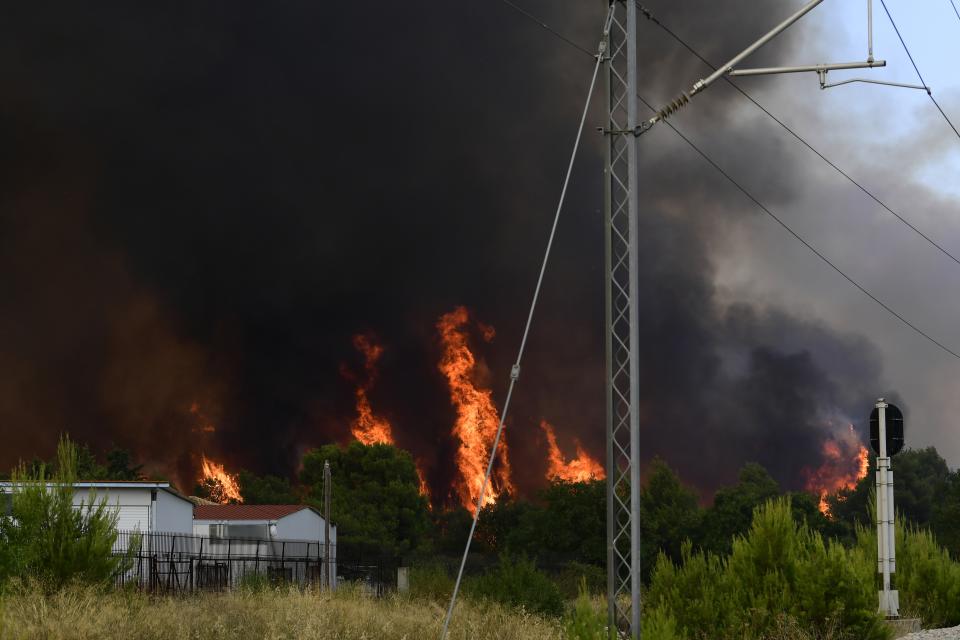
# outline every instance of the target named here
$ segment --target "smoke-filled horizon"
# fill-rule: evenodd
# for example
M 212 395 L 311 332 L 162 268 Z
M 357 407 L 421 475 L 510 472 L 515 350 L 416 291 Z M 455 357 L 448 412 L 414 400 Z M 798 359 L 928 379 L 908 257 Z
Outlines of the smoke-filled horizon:
M 456 465 L 460 440 L 438 321 L 462 306 L 471 316 L 470 344 L 478 364 L 470 379 L 501 405 L 590 73 L 591 61 L 496 1 L 444 7 L 420 3 L 365 8 L 357 4 L 98 6 L 96 11 L 60 1 L 18 7 L 0 27 L 7 54 L 0 56 L 8 96 L 0 102 L 4 183 L 0 224 L 0 466 L 50 452 L 62 431 L 101 450 L 111 444 L 131 449 L 153 469 L 185 481 L 198 475 L 204 454 L 233 469 L 292 476 L 305 449 L 354 437 L 361 394 L 372 419 L 389 422 L 391 438 L 417 458 L 434 497 L 451 502 L 464 496 Z M 891 323 L 807 255 L 771 230 L 758 212 L 664 127 L 641 141 L 641 411 L 644 460 L 660 455 L 705 494 L 733 480 L 744 462 L 761 462 L 787 489 L 799 489 L 825 460 L 824 441 L 865 433 L 867 416 L 878 394 L 896 399 L 908 415 L 908 445 L 937 445 L 954 466 L 959 453 L 950 434 L 942 370 L 926 346 Z M 512 483 L 527 496 L 547 481 L 554 449 L 541 423 L 551 424 L 563 456 L 604 455 L 602 138 L 589 132 L 603 117 L 595 99 L 506 431 Z M 907 259 L 899 229 L 880 228 L 873 213 L 723 86 L 716 86 L 676 120 L 759 196 L 819 240 L 848 267 L 863 265 L 872 283 L 895 283 L 920 295 L 893 262 Z M 788 3 L 734 1 L 650 7 L 715 61 L 733 54 L 790 11 Z M 703 75 L 704 69 L 647 22 L 640 25 L 644 97 L 659 104 Z M 836 23 L 811 19 L 760 52 L 751 64 L 793 63 L 851 39 Z M 536 2 L 527 6 L 586 46 L 595 46 L 604 4 Z M 790 113 L 845 140 L 819 106 L 815 79 L 753 86 L 761 96 L 800 96 Z M 928 217 L 956 202 L 905 174 L 887 179 L 892 198 L 918 203 Z M 356 336 L 376 337 L 375 384 Z M 864 230 L 892 262 L 879 261 L 852 229 Z M 894 299 L 915 317 L 926 309 L 918 299 Z M 871 168 L 869 157 L 841 152 L 852 167 Z M 919 146 L 902 145 L 904 156 L 920 155 Z

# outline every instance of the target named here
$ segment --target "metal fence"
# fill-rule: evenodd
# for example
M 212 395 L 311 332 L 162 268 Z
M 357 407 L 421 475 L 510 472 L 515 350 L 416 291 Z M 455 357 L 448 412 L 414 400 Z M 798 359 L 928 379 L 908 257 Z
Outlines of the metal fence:
M 175 533 L 154 533 L 120 532 L 113 549 L 115 555 L 124 557 L 126 562 L 116 577 L 117 586 L 131 585 L 144 590 L 175 593 L 205 590 L 221 591 L 247 584 L 288 584 L 301 586 L 336 587 L 339 573 L 335 545 L 330 545 L 328 558 L 325 545 L 319 542 L 228 538 L 215 538 Z M 377 573 L 369 567 L 364 573 L 351 565 L 347 572 L 362 579 Z

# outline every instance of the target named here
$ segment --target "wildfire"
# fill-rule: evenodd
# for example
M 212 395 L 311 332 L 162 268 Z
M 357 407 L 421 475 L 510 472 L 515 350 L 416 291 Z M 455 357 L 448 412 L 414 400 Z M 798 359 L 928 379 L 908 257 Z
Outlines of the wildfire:
M 605 478 L 605 472 L 603 466 L 583 449 L 579 441 L 575 440 L 577 457 L 567 462 L 557 443 L 554 427 L 544 419 L 540 425 L 546 436 L 548 448 L 548 459 L 549 467 L 546 474 L 547 479 L 569 482 L 587 482 L 593 480 L 601 480 Z
M 353 345 L 364 357 L 364 367 L 366 375 L 365 383 L 358 383 L 355 393 L 357 416 L 351 424 L 351 431 L 355 439 L 365 445 L 384 444 L 395 445 L 392 433 L 392 426 L 388 420 L 374 413 L 368 395 L 378 377 L 377 363 L 385 350 L 376 340 L 372 334 L 359 334 L 353 337 Z M 416 465 L 420 494 L 430 498 L 430 490 L 424 474 L 418 461 Z M 355 376 L 344 368 L 343 375 L 349 379 L 356 380 Z
M 237 477 L 226 472 L 224 466 L 202 455 L 202 473 L 201 482 L 211 488 L 210 499 L 221 504 L 226 504 L 232 502 L 242 503 L 243 499 L 240 493 Z
M 457 414 L 452 431 L 460 442 L 456 455 L 456 461 L 461 481 L 456 488 L 461 502 L 468 510 L 474 509 L 480 496 L 490 452 L 499 422 L 498 412 L 492 400 L 490 389 L 483 387 L 477 379 L 479 365 L 470 347 L 467 331 L 470 318 L 466 308 L 459 307 L 439 318 L 437 327 L 444 350 L 438 367 L 448 381 L 451 402 Z M 483 505 L 493 504 L 503 492 L 513 492 L 506 440 L 501 438 L 498 454 L 498 464 L 482 501 Z M 485 340 L 492 340 L 494 329 L 486 325 L 477 325 Z
M 355 392 L 357 417 L 351 424 L 351 430 L 353 435 L 357 440 L 366 445 L 381 444 L 394 444 L 390 422 L 374 413 L 369 400 L 368 393 L 375 384 L 378 374 L 376 365 L 383 352 L 383 347 L 376 343 L 373 335 L 361 334 L 354 337 L 353 342 L 355 348 L 363 354 L 365 360 L 366 382 L 358 385 Z
M 851 424 L 847 433 L 840 437 L 831 437 L 824 442 L 822 447 L 823 463 L 815 470 L 803 470 L 806 477 L 806 490 L 820 497 L 819 508 L 823 514 L 829 516 L 830 512 L 827 497 L 840 491 L 854 489 L 859 481 L 867 475 L 869 467 L 869 453 L 859 440 Z

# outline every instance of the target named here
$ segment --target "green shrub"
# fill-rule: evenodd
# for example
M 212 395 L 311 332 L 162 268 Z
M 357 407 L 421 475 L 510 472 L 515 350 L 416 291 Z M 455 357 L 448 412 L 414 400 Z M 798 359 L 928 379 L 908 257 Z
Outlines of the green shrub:
M 582 578 L 579 587 L 579 593 L 571 609 L 566 615 L 564 621 L 564 629 L 568 640 L 609 640 L 614 635 L 608 633 L 607 620 L 607 614 L 605 610 L 599 610 L 595 607 L 586 578 Z
M 0 518 L 0 540 L 5 551 L 0 560 L 0 583 L 15 577 L 36 580 L 47 588 L 57 589 L 72 581 L 106 585 L 117 573 L 129 567 L 130 557 L 136 551 L 137 541 L 133 542 L 126 557 L 113 556 L 112 549 L 117 537 L 116 526 L 117 514 L 92 491 L 78 508 L 73 505 L 78 451 L 68 438 L 61 438 L 57 452 L 57 470 L 48 480 L 44 466 L 31 470 L 22 464 L 12 472 L 11 516 Z
M 569 562 L 558 572 L 552 576 L 560 590 L 562 597 L 566 600 L 572 600 L 577 598 L 581 590 L 581 585 L 584 584 L 588 594 L 606 594 L 606 572 L 604 568 L 594 565 L 575 562 Z
M 654 609 L 647 614 L 643 619 L 641 624 L 642 636 L 645 640 L 683 640 L 684 636 L 680 632 L 676 620 L 667 612 L 662 609 Z
M 876 596 L 871 575 L 876 565 L 859 549 L 848 550 L 836 543 L 825 544 L 820 535 L 794 520 L 789 499 L 777 499 L 760 506 L 754 512 L 752 525 L 746 535 L 735 538 L 729 559 L 693 550 L 688 542 L 683 546 L 679 566 L 661 554 L 654 570 L 647 599 L 646 620 L 664 637 L 716 637 L 765 638 L 788 625 L 804 629 L 816 636 L 829 636 L 836 630 L 839 636 L 863 640 L 884 639 L 889 633 L 876 612 Z
M 896 558 L 896 570 L 893 576 L 893 587 L 899 591 L 901 609 L 921 618 L 927 627 L 948 627 L 960 624 L 960 564 L 952 560 L 948 552 L 938 544 L 930 531 L 906 523 L 898 516 L 895 526 Z M 873 559 L 877 555 L 876 529 L 861 527 L 858 531 L 858 546 Z M 875 560 L 872 573 L 877 576 Z
M 453 591 L 454 582 L 447 572 L 446 568 L 438 564 L 427 564 L 425 565 L 411 567 L 409 576 L 410 588 L 409 594 L 411 597 L 436 601 L 448 601 Z
M 564 609 L 564 602 L 558 587 L 547 575 L 536 569 L 534 562 L 524 557 L 514 559 L 502 555 L 497 565 L 481 577 L 471 579 L 465 583 L 464 590 L 467 595 L 522 607 L 531 612 L 560 617 Z

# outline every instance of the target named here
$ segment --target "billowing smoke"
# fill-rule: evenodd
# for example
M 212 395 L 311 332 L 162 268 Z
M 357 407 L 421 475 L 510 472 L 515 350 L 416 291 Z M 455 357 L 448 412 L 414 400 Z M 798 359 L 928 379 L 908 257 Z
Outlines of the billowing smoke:
M 419 4 L 296 3 L 283 6 L 221 4 L 89 7 L 52 2 L 22 7 L 0 26 L 9 55 L 0 57 L 9 99 L 0 102 L 4 190 L 0 226 L 0 465 L 50 451 L 61 430 L 100 449 L 111 443 L 132 449 L 154 469 L 189 484 L 205 452 L 231 468 L 292 474 L 305 447 L 350 439 L 357 388 L 339 372 L 365 370 L 352 336 L 373 331 L 382 347 L 377 383 L 365 393 L 374 411 L 392 426 L 394 440 L 424 462 L 433 495 L 453 496 L 456 415 L 438 365 L 443 352 L 436 320 L 461 305 L 497 330 L 495 341 L 474 345 L 496 402 L 501 404 L 589 74 L 590 61 L 496 2 L 446 6 Z M 863 413 L 878 385 L 881 357 L 862 337 L 835 332 L 814 316 L 797 318 L 771 303 L 730 299 L 716 281 L 716 258 L 756 212 L 662 127 L 642 139 L 641 381 L 644 458 L 661 455 L 706 491 L 732 479 L 744 461 L 762 462 L 786 487 L 801 488 L 804 468 L 819 464 L 823 438 Z M 543 483 L 549 461 L 541 420 L 557 426 L 557 445 L 572 457 L 576 438 L 593 458 L 604 460 L 601 137 L 588 138 L 577 169 L 507 428 L 515 485 L 526 494 Z M 783 3 L 735 1 L 651 7 L 715 59 L 733 53 L 785 14 Z M 716 151 L 736 171 L 754 176 L 757 194 L 779 205 L 796 197 L 799 165 L 779 144 L 752 142 Z M 651 26 L 642 24 L 643 90 L 657 103 L 686 88 L 705 71 Z M 732 141 L 746 137 L 748 128 L 727 88 L 719 86 L 678 122 L 696 130 L 723 124 Z M 530 2 L 530 8 L 592 47 L 604 4 Z M 785 57 L 799 36 L 791 33 L 756 59 L 763 65 Z M 215 429 L 205 431 L 188 409 L 197 402 Z

